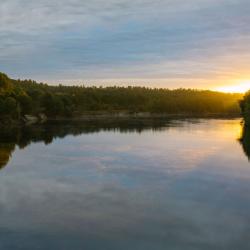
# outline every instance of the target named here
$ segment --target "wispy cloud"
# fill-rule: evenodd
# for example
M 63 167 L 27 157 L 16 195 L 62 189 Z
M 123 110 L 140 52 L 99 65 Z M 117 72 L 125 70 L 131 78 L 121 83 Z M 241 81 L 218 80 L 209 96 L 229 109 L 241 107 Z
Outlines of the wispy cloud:
M 190 80 L 204 84 L 210 79 L 233 77 L 238 77 L 239 74 L 248 75 L 248 67 L 250 60 L 249 44 L 250 40 L 250 2 L 246 0 L 192 0 L 188 1 L 178 0 L 136 0 L 132 2 L 127 0 L 111 0 L 107 1 L 99 0 L 86 1 L 76 0 L 39 0 L 35 1 L 27 0 L 3 0 L 0 4 L 0 70 L 5 71 L 14 77 L 30 77 L 40 80 L 56 81 L 63 80 L 79 80 L 97 83 L 114 79 L 130 83 L 132 79 L 143 81 L 148 78 L 153 83 L 164 82 L 167 86 L 175 85 L 178 81 L 184 86 L 190 86 Z

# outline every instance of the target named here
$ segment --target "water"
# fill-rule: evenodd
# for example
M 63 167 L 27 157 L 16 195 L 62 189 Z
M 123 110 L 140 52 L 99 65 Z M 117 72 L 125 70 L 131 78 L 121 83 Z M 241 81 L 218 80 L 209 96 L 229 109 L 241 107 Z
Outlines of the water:
M 250 134 L 246 129 L 242 132 L 242 127 L 239 119 L 191 119 L 187 120 L 157 121 L 140 122 L 136 121 L 122 122 L 90 122 L 86 124 L 57 124 L 19 129 L 1 130 L 0 159 L 1 170 L 0 177 L 0 249 L 31 249 L 90 250 L 88 249 L 126 250 L 207 249 L 243 250 L 250 249 L 250 163 L 248 162 Z

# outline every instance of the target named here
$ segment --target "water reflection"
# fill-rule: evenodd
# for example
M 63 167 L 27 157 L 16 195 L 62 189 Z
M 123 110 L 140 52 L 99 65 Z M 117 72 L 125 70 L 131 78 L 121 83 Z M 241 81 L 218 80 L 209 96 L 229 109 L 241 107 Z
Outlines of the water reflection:
M 56 122 L 39 125 L 19 127 L 6 128 L 0 129 L 0 169 L 6 166 L 10 159 L 12 154 L 17 146 L 21 149 L 23 149 L 32 143 L 39 142 L 43 142 L 47 145 L 53 142 L 54 139 L 59 138 L 63 138 L 68 135 L 78 136 L 82 134 L 95 133 L 103 131 L 118 131 L 121 133 L 129 133 L 133 132 L 140 133 L 146 130 L 151 130 L 155 131 L 165 129 L 171 126 L 175 126 L 178 122 L 171 120 L 158 119 L 154 120 L 123 120 L 115 121 L 111 120 L 107 121 L 103 121 L 97 120 L 97 121 L 73 122 Z
M 242 146 L 242 148 L 246 156 L 247 156 L 250 162 L 250 127 L 248 127 L 244 125 L 242 127 L 242 131 L 241 138 L 239 140 Z
M 56 138 L 63 138 L 69 135 L 77 136 L 83 134 L 97 133 L 103 131 L 110 131 L 122 133 L 141 133 L 148 130 L 157 131 L 165 130 L 172 127 L 179 127 L 184 126 L 184 119 L 176 120 L 157 119 L 153 120 L 149 119 L 139 120 L 109 120 L 108 121 L 94 120 L 82 122 L 54 122 L 41 125 L 6 128 L 2 128 L 0 131 L 0 169 L 5 167 L 8 163 L 17 146 L 22 150 L 32 143 L 40 142 L 44 142 L 45 145 L 51 144 Z M 250 128 L 243 125 L 238 127 L 234 124 L 231 130 L 236 130 L 240 128 L 240 133 L 241 135 L 239 141 L 246 156 L 250 159 Z M 186 119 L 189 124 L 196 124 L 202 121 L 199 119 Z M 230 133 L 230 129 L 225 128 L 225 133 Z
M 1 164 L 4 166 L 11 156 L 11 151 L 13 155 L 6 168 L 0 173 L 0 249 L 21 249 L 30 250 L 43 249 L 52 250 L 56 249 L 65 250 L 99 249 L 120 250 L 134 249 L 139 250 L 150 249 L 163 250 L 167 249 L 186 250 L 198 249 L 203 250 L 217 249 L 236 250 L 250 250 L 249 234 L 250 228 L 250 171 L 249 164 L 238 141 L 242 127 L 239 120 L 188 119 L 190 120 L 150 121 L 93 122 L 74 124 L 49 124 L 42 126 L 9 129 L 0 131 Z M 248 137 L 243 130 L 243 138 Z
M 0 169 L 7 165 L 7 163 L 8 163 L 15 148 L 15 144 L 11 143 L 0 143 Z

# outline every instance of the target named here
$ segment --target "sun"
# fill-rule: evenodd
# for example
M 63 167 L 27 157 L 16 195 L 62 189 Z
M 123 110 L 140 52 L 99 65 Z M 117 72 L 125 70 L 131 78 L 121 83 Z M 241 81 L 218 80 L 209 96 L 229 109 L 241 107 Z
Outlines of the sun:
M 244 93 L 248 91 L 249 89 L 250 91 L 250 80 L 246 80 L 248 81 L 244 81 L 234 85 L 221 86 L 214 89 L 221 92 L 232 93 Z

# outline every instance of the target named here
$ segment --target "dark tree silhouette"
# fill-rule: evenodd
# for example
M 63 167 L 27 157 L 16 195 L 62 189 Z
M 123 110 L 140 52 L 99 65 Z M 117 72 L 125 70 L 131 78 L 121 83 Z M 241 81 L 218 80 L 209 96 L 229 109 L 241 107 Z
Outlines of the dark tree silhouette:
M 229 94 L 205 90 L 181 89 L 174 90 L 139 87 L 96 87 L 74 86 L 51 86 L 30 80 L 11 80 L 4 74 L 0 72 L 0 121 L 8 119 L 20 119 L 24 114 L 36 115 L 43 113 L 52 118 L 59 117 L 67 117 L 71 116 L 76 117 L 86 114 L 109 113 L 122 113 L 120 112 L 131 113 L 142 112 L 164 114 L 200 115 L 213 114 L 239 114 L 240 110 L 238 102 L 243 96 L 239 94 Z

